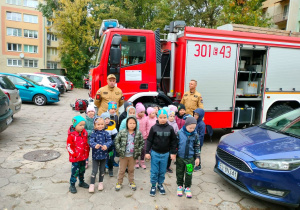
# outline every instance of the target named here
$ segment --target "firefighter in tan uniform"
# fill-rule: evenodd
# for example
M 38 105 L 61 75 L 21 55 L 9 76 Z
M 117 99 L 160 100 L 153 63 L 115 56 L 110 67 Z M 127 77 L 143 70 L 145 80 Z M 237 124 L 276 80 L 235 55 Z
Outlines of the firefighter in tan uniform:
M 184 93 L 183 97 L 180 103 L 185 105 L 186 109 L 186 114 L 189 114 L 193 116 L 193 111 L 197 109 L 198 108 L 204 109 L 202 96 L 201 95 L 200 93 L 196 91 L 197 81 L 195 80 L 191 80 L 189 83 L 189 88 L 190 90 Z
M 107 81 L 108 85 L 105 86 L 100 88 L 97 92 L 95 98 L 94 103 L 98 108 L 98 115 L 99 117 L 102 113 L 107 111 L 108 109 L 108 102 L 113 101 L 117 103 L 117 107 L 118 107 L 116 112 L 118 116 L 119 112 L 118 111 L 120 106 L 122 106 L 124 102 L 124 97 L 122 92 L 121 89 L 115 86 L 116 82 L 116 78 L 115 75 L 111 74 L 109 76 L 108 74 Z

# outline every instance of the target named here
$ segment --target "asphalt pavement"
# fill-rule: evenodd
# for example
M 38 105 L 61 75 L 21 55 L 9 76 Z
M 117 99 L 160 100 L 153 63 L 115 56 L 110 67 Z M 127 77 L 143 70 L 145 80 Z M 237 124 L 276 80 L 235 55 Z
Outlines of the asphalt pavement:
M 79 98 L 88 99 L 88 90 L 82 89 L 74 89 L 73 91 L 63 94 L 59 103 L 51 104 L 44 106 L 36 106 L 30 103 L 22 104 L 22 110 L 14 116 L 14 121 L 4 132 L 0 133 L 0 209 L 70 209 L 74 210 L 79 209 L 131 209 L 161 209 L 165 210 L 184 209 L 190 210 L 199 209 L 203 210 L 208 209 L 234 210 L 257 209 L 283 210 L 285 207 L 277 205 L 248 196 L 229 184 L 213 171 L 215 163 L 215 152 L 219 139 L 226 132 L 222 130 L 215 130 L 212 143 L 206 135 L 201 154 L 202 162 L 202 170 L 194 173 L 191 190 L 194 198 L 177 197 L 176 192 L 177 188 L 175 170 L 176 166 L 172 162 L 173 173 L 167 173 L 164 185 L 166 189 L 166 195 L 161 195 L 157 193 L 156 197 L 149 197 L 150 185 L 150 162 L 146 162 L 147 170 L 135 169 L 135 181 L 137 185 L 137 190 L 133 191 L 129 188 L 126 174 L 122 189 L 117 193 L 114 188 L 117 181 L 118 168 L 114 168 L 114 177 L 110 177 L 106 174 L 104 180 L 104 191 L 96 191 L 92 194 L 86 190 L 77 186 L 78 194 L 69 193 L 69 182 L 71 171 L 71 166 L 66 148 L 67 133 L 72 117 L 78 114 L 69 105 Z M 44 162 L 37 162 L 24 159 L 24 154 L 39 150 L 56 150 L 62 155 L 55 160 Z M 85 181 L 89 184 L 91 172 L 91 163 L 85 174 Z

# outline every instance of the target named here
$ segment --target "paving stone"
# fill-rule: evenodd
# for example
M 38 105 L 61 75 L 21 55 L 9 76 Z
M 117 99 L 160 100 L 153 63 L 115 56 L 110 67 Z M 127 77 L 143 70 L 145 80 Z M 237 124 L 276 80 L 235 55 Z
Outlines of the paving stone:
M 21 164 L 23 163 L 17 162 L 6 162 L 8 161 L 5 162 L 2 164 L 1 165 L 2 168 L 6 168 L 10 169 L 17 168 L 23 165 Z
M 34 176 L 38 178 L 52 177 L 55 173 L 52 169 L 40 169 L 42 170 L 38 170 L 33 173 Z
M 9 184 L 9 180 L 6 178 L 0 178 L 0 188 Z
M 217 194 L 221 189 L 217 184 L 213 183 L 204 182 L 198 185 L 202 190 L 203 191 L 212 193 L 216 193 Z
M 3 151 L 13 152 L 16 151 L 20 149 L 18 146 L 14 145 L 15 146 L 7 146 L 3 148 L 0 149 Z
M 5 160 L 5 158 L 0 158 L 0 164 L 4 162 Z
M 204 182 L 214 183 L 218 183 L 222 178 L 218 176 L 214 175 L 210 175 L 211 174 L 207 175 L 202 175 L 201 178 Z
M 25 143 L 25 144 L 30 145 L 34 145 L 40 143 L 39 141 L 26 140 Z
M 241 206 L 247 209 L 255 208 L 256 209 L 266 209 L 267 207 L 264 203 L 264 202 L 254 198 L 245 198 L 243 199 L 239 202 Z
M 3 178 L 8 178 L 12 176 L 18 172 L 14 169 L 6 169 L 0 168 L 0 177 Z
M 216 194 L 207 192 L 204 192 L 200 193 L 197 197 L 197 198 L 199 201 L 201 203 L 213 205 L 216 205 L 222 202 L 222 199 Z
M 241 192 L 236 189 L 228 189 L 225 191 L 226 190 L 221 190 L 218 194 L 221 198 L 221 199 L 225 201 L 238 202 L 243 198 L 244 194 L 244 193 Z
M 15 208 L 15 206 L 17 206 L 21 201 L 21 199 L 19 198 L 17 198 L 9 196 L 2 196 L 2 195 L 1 193 L 0 200 L 0 209 L 3 210 L 10 210 Z
M 31 174 L 19 174 L 21 173 L 14 175 L 9 178 L 9 181 L 12 183 L 27 183 L 31 182 L 31 181 L 33 177 Z
M 233 202 L 223 201 L 225 202 L 223 202 L 218 206 L 220 210 L 241 210 L 241 207 L 237 204 Z
M 0 189 L 0 193 L 1 197 L 4 196 L 18 197 L 24 193 L 28 188 L 29 187 L 25 184 L 15 183 L 11 183 L 1 188 Z

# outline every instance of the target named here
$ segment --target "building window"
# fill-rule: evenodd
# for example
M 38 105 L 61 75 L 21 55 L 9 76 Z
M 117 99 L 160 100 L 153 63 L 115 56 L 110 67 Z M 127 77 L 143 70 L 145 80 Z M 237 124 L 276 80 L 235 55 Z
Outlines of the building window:
M 53 25 L 53 21 L 51 21 L 47 20 L 47 26 L 52 26 Z
M 21 44 L 7 43 L 7 50 L 10 51 L 22 52 L 22 45 Z
M 36 0 L 23 0 L 23 4 L 24 6 L 36 8 L 38 5 L 38 1 Z
M 9 4 L 17 5 L 21 5 L 21 0 L 6 0 L 6 3 Z
M 38 60 L 34 60 L 24 59 L 24 67 L 30 67 L 37 68 L 38 66 Z
M 47 36 L 47 40 L 56 41 L 58 40 L 56 35 L 52 34 L 53 33 L 48 33 Z
M 33 53 L 38 53 L 38 46 L 30 45 L 24 45 L 24 52 Z
M 7 28 L 7 35 L 10 36 L 17 36 L 21 37 L 22 35 L 22 29 L 14 28 Z
M 24 29 L 24 37 L 31 38 L 38 38 L 38 31 L 32 30 L 28 30 Z
M 47 69 L 57 69 L 57 62 L 47 62 Z
M 9 20 L 18 21 L 22 21 L 22 18 L 21 13 L 10 12 L 6 12 L 6 19 Z
M 22 66 L 22 60 L 18 59 L 7 59 L 7 66 L 23 67 Z
M 47 54 L 52 55 L 57 55 L 58 53 L 57 48 L 48 48 L 47 50 Z
M 33 23 L 38 23 L 38 16 L 34 15 L 32 15 L 24 14 L 24 22 Z

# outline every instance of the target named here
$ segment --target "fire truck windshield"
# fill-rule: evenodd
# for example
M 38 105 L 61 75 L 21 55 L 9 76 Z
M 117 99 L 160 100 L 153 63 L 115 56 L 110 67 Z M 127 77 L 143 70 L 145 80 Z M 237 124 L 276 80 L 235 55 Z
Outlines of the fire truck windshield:
M 106 38 L 106 34 L 105 34 L 101 37 L 100 42 L 99 49 L 96 61 L 96 65 L 97 67 L 100 63 L 101 58 L 103 50 L 104 45 Z

